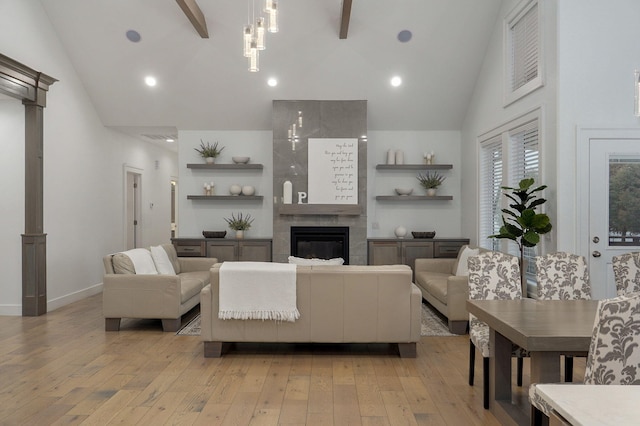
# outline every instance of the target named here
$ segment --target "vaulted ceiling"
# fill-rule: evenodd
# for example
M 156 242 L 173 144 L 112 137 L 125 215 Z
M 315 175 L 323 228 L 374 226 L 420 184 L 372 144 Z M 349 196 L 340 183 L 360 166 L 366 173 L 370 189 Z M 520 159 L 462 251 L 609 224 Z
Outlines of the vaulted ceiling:
M 353 0 L 347 38 L 339 39 L 342 0 L 279 0 L 279 33 L 267 35 L 267 49 L 260 54 L 260 72 L 248 73 L 246 58 L 242 57 L 242 28 L 247 20 L 249 0 L 196 0 L 206 22 L 209 38 L 202 38 L 175 0 L 40 0 L 64 46 L 103 123 L 132 133 L 179 130 L 269 130 L 271 126 L 271 103 L 273 99 L 368 100 L 370 130 L 445 130 L 460 129 L 502 0 Z M 154 75 L 159 83 L 153 89 L 142 83 L 146 75 Z M 125 35 L 128 30 L 135 30 L 142 36 L 139 42 L 130 42 Z M 399 42 L 398 35 L 401 30 L 411 30 L 412 38 L 407 42 Z M 403 79 L 401 87 L 393 87 L 388 83 L 395 74 Z M 272 77 L 279 81 L 277 87 L 269 87 L 266 80 Z M 256 8 L 264 2 L 256 0 Z

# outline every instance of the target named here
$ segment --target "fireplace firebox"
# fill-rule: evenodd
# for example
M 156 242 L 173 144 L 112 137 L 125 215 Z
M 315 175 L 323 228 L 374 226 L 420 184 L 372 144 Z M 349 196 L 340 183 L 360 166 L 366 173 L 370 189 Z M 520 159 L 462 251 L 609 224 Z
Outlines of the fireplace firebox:
M 344 259 L 344 264 L 349 264 L 349 227 L 331 226 L 291 226 L 291 255 L 303 258 L 311 258 L 328 259 L 340 257 Z

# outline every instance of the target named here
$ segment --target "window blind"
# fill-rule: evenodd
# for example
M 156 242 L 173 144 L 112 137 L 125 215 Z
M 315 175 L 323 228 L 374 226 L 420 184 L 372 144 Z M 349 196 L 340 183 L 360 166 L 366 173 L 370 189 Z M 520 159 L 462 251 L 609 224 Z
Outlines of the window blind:
M 479 226 L 480 236 L 480 245 L 495 250 L 499 250 L 499 240 L 490 238 L 487 236 L 498 233 L 502 224 L 501 213 L 501 187 L 503 179 L 503 169 L 502 136 L 498 135 L 482 143 L 481 148 L 480 171 L 480 197 L 479 204 L 480 222 Z
M 538 4 L 536 2 L 518 18 L 511 23 L 509 32 L 510 38 L 511 90 L 515 91 L 529 82 L 535 79 L 538 75 L 539 41 L 538 32 Z
M 539 130 L 538 121 L 537 119 L 516 128 L 509 132 L 510 168 L 510 186 L 517 187 L 521 179 L 528 178 L 534 178 L 536 182 L 533 184 L 539 186 Z M 524 258 L 528 262 L 526 272 L 529 274 L 535 274 L 535 257 L 538 251 L 536 247 L 530 248 L 525 246 L 524 253 Z M 518 255 L 517 249 L 513 243 L 510 248 L 513 247 L 513 254 Z

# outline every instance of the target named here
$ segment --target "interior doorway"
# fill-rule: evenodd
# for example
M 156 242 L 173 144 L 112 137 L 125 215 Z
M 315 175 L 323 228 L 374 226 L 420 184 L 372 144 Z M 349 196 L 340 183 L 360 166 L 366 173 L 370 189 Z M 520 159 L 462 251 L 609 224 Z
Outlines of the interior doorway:
M 140 219 L 141 205 L 142 175 L 142 170 L 125 166 L 125 177 L 124 175 L 125 186 L 124 190 L 125 196 L 125 250 L 136 248 L 140 245 L 140 231 L 141 223 Z
M 178 179 L 172 176 L 170 183 L 171 188 L 170 189 L 170 207 L 171 215 L 170 234 L 170 238 L 175 238 L 177 234 L 177 222 L 178 224 L 177 215 L 177 205 L 176 205 L 178 186 Z

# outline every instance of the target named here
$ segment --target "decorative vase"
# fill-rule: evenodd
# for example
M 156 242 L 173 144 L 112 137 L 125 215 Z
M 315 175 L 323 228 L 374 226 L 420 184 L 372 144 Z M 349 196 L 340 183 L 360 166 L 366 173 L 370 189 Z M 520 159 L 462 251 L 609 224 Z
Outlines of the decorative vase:
M 215 162 L 215 158 L 213 157 L 206 157 L 205 160 L 206 163 L 209 164 L 214 164 Z
M 428 188 L 426 191 L 428 196 L 436 196 L 437 192 L 437 189 L 435 188 Z
M 230 193 L 230 194 L 235 196 L 240 195 L 242 191 L 242 187 L 241 186 L 236 184 L 232 184 L 229 189 Z
M 236 239 L 243 239 L 244 237 L 244 230 L 236 230 Z
M 395 153 L 395 164 L 398 165 L 403 165 L 404 163 L 404 154 L 402 150 L 396 150 Z
M 387 159 L 386 163 L 389 165 L 391 165 L 395 164 L 395 160 L 394 151 L 390 149 L 387 152 Z
M 292 183 L 288 180 L 283 183 L 283 203 L 286 204 L 292 204 L 292 192 L 293 194 L 292 187 Z
M 407 229 L 406 228 L 402 226 L 397 226 L 399 227 L 395 228 L 394 232 L 397 238 L 403 238 L 405 237 L 407 233 Z
M 255 188 L 254 186 L 246 185 L 242 187 L 242 194 L 246 196 L 251 196 L 255 194 Z

